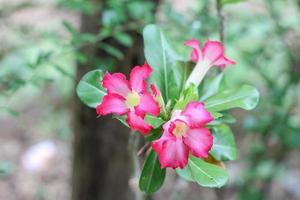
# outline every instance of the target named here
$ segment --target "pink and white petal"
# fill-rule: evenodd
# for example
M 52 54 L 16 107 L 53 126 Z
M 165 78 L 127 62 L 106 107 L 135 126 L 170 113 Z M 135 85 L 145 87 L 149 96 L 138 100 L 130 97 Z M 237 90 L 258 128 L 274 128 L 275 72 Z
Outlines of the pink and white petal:
M 152 69 L 146 62 L 144 65 L 140 67 L 141 66 L 136 66 L 131 70 L 130 75 L 130 81 L 129 79 L 130 88 L 138 93 L 145 91 L 147 89 L 147 85 L 146 80 L 150 75 L 152 71 Z
M 129 111 L 131 112 L 128 112 L 126 121 L 132 130 L 139 131 L 142 135 L 146 135 L 152 128 L 152 126 L 148 124 L 144 121 L 143 117 L 140 116 L 133 111 Z
M 203 57 L 206 62 L 210 65 L 214 65 L 214 61 L 215 62 L 219 59 L 224 56 L 224 48 L 222 44 L 223 43 L 217 42 L 219 41 L 214 41 L 208 40 L 205 44 L 203 48 Z
M 125 75 L 121 73 L 115 73 L 111 74 L 108 72 L 106 72 L 103 78 L 102 83 L 103 87 L 107 89 L 108 91 L 108 93 L 113 93 L 118 94 L 124 97 L 126 97 L 129 92 L 130 92 L 128 80 L 127 82 Z
M 196 101 L 193 101 L 188 104 L 185 109 L 181 114 L 187 117 L 188 119 L 189 126 L 193 128 L 198 127 L 202 127 L 206 124 L 210 122 L 214 119 L 210 113 L 205 109 L 204 104 Z
M 104 115 L 111 114 L 122 115 L 129 111 L 129 108 L 126 106 L 125 99 L 121 96 L 117 94 L 110 93 L 106 95 L 103 98 L 102 103 L 97 106 L 96 111 L 98 115 Z
M 186 46 L 192 47 L 193 49 L 192 53 L 191 54 L 191 60 L 194 62 L 201 61 L 202 59 L 202 52 L 201 50 L 199 41 L 196 39 L 192 39 L 187 41 L 183 44 Z
M 158 102 L 148 93 L 146 92 L 140 95 L 141 99 L 140 98 L 140 103 L 139 105 L 135 107 L 135 111 L 139 114 L 144 115 L 142 114 L 148 113 L 154 116 L 158 116 L 160 112 L 160 108 Z
M 181 117 L 181 114 L 182 110 L 176 110 L 174 111 L 173 111 L 171 119 L 174 120 Z
M 212 147 L 213 143 L 213 137 L 210 132 L 209 129 L 205 128 L 197 128 L 193 129 L 190 129 L 187 134 L 183 139 L 184 143 L 187 145 L 190 150 L 191 154 L 199 158 L 205 158 L 207 157 L 209 152 Z
M 163 123 L 163 127 L 162 125 L 164 131 L 167 133 L 168 133 L 168 131 L 172 122 L 172 120 L 167 121 L 164 125 Z M 170 132 L 169 135 L 171 135 Z
M 159 161 L 160 161 L 161 167 L 161 168 L 165 168 L 170 167 L 174 169 L 179 167 L 183 169 L 186 165 L 188 161 L 188 157 L 189 153 L 187 146 L 184 144 L 182 140 L 178 139 L 171 139 L 167 140 L 165 139 L 163 140 L 159 140 L 152 142 L 152 146 L 153 150 L 157 152 Z
M 213 63 L 213 65 L 220 66 L 222 68 L 223 68 L 227 65 L 232 65 L 236 64 L 236 62 L 229 59 L 223 56 L 224 57 L 221 57 Z

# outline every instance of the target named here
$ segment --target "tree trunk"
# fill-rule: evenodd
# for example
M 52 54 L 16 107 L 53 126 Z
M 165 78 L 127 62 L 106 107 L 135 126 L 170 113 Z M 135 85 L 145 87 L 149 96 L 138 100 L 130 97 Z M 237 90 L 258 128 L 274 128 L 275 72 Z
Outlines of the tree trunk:
M 127 145 L 129 137 L 129 129 L 116 120 L 111 118 L 111 116 L 97 118 L 95 110 L 87 107 L 75 97 L 73 118 L 74 126 L 74 148 L 72 190 L 72 200 L 132 200 L 133 196 L 128 183 L 131 172 L 131 160 L 129 154 Z M 136 52 L 142 52 L 142 44 L 141 37 L 135 33 L 131 33 L 134 37 L 135 45 L 129 49 L 123 49 L 125 55 L 123 60 L 116 64 L 118 71 L 128 73 L 129 69 L 127 66 L 132 66 L 132 62 L 137 62 L 136 57 Z M 81 33 L 97 33 L 99 30 L 99 15 L 92 16 L 82 15 Z M 99 57 L 108 56 L 104 52 L 100 50 L 94 45 L 90 45 L 84 47 L 80 52 L 91 57 Z M 76 84 L 82 76 L 93 67 L 93 63 L 88 63 L 82 64 L 78 64 Z

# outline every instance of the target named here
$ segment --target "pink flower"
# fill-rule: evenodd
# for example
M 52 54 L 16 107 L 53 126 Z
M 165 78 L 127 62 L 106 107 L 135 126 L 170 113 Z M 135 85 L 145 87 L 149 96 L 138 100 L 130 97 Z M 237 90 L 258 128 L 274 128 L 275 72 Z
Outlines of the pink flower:
M 130 79 L 128 82 L 124 74 L 118 73 L 111 74 L 107 72 L 104 76 L 102 82 L 103 87 L 107 89 L 107 95 L 104 96 L 101 104 L 97 106 L 96 110 L 98 115 L 115 114 L 119 116 L 123 115 L 127 115 L 126 121 L 131 128 L 132 129 L 140 132 L 143 134 L 147 134 L 153 127 L 144 121 L 144 118 L 147 113 L 156 116 L 160 113 L 160 109 L 158 103 L 154 99 L 147 91 L 147 85 L 146 80 L 152 72 L 152 68 L 148 64 L 144 64 L 142 67 L 136 66 L 131 70 L 130 75 Z
M 197 86 L 198 86 L 209 69 L 213 66 L 218 66 L 224 69 L 226 65 L 232 64 L 236 64 L 235 62 L 231 60 L 224 56 L 224 49 L 223 44 L 217 41 L 213 41 L 209 40 L 205 43 L 203 48 L 200 47 L 200 45 L 199 41 L 195 39 L 190 39 L 192 40 L 187 41 L 184 43 L 185 45 L 193 48 L 193 51 L 191 53 L 191 59 L 192 61 L 197 63 L 196 66 L 189 77 L 187 81 L 187 85 L 191 83 L 193 83 Z
M 208 153 L 213 145 L 213 138 L 208 128 L 204 128 L 206 124 L 213 120 L 213 118 L 209 112 L 205 109 L 203 103 L 196 102 L 190 102 L 186 107 L 184 111 L 178 110 L 174 111 L 173 115 L 170 121 L 169 121 L 162 126 L 164 131 L 162 137 L 157 140 L 152 142 L 152 146 L 153 150 L 157 152 L 160 163 L 162 168 L 170 167 L 174 169 L 178 167 L 183 168 L 185 167 L 188 161 L 189 153 L 199 158 L 204 158 L 208 157 Z
M 164 101 L 162 96 L 158 88 L 153 84 L 151 84 L 150 87 L 152 96 L 153 96 L 156 101 L 156 103 L 157 101 L 159 106 L 162 110 L 166 109 L 164 108 L 165 104 L 164 106 Z
M 208 40 L 204 45 L 205 46 L 201 49 L 199 41 L 195 39 L 191 39 L 191 40 L 185 42 L 184 44 L 193 48 L 193 50 L 191 54 L 191 60 L 194 62 L 204 62 L 211 66 L 218 66 L 222 68 L 229 64 L 236 64 L 235 62 L 229 59 L 224 56 L 224 48 L 221 42 Z
M 159 97 L 161 94 L 157 87 L 153 84 L 151 84 L 150 87 L 151 91 L 154 96 L 155 97 Z

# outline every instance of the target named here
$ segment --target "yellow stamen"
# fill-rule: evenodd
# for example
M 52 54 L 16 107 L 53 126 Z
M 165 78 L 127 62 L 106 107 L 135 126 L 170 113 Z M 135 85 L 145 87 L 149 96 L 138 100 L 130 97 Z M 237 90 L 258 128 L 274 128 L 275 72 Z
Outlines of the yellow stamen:
M 137 94 L 139 93 L 137 93 L 133 91 L 134 92 L 129 93 L 126 98 L 126 105 L 131 109 L 132 109 L 136 106 L 139 105 L 140 101 L 140 96 Z
M 175 127 L 173 131 L 173 134 L 177 137 L 182 137 L 186 136 L 186 134 L 188 130 L 188 129 L 187 125 L 183 122 L 176 122 Z

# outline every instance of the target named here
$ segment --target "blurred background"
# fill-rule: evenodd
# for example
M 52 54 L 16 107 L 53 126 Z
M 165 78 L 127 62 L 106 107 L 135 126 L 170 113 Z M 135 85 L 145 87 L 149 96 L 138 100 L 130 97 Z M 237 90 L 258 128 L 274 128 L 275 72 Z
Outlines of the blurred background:
M 0 199 L 7 200 L 121 200 L 182 200 L 240 200 L 295 200 L 300 199 L 300 17 L 300 0 L 189 0 L 51 0 L 0 0 Z M 262 95 L 258 106 L 253 112 L 245 112 L 237 109 L 232 112 L 237 122 L 231 125 L 236 135 L 239 152 L 239 160 L 226 163 L 230 176 L 229 182 L 223 189 L 208 189 L 180 180 L 170 169 L 166 182 L 159 192 L 151 196 L 145 197 L 139 192 L 137 184 L 140 171 L 142 158 L 135 155 L 141 144 L 139 135 L 129 135 L 129 130 L 110 117 L 96 118 L 95 110 L 88 108 L 79 101 L 75 93 L 75 87 L 78 81 L 87 71 L 98 68 L 105 70 L 128 72 L 133 65 L 144 63 L 142 32 L 143 26 L 150 23 L 159 24 L 178 45 L 193 37 L 200 39 L 203 43 L 206 39 L 223 40 L 227 56 L 238 62 L 237 66 L 227 68 L 224 72 L 228 83 L 233 85 L 248 83 L 256 86 Z

